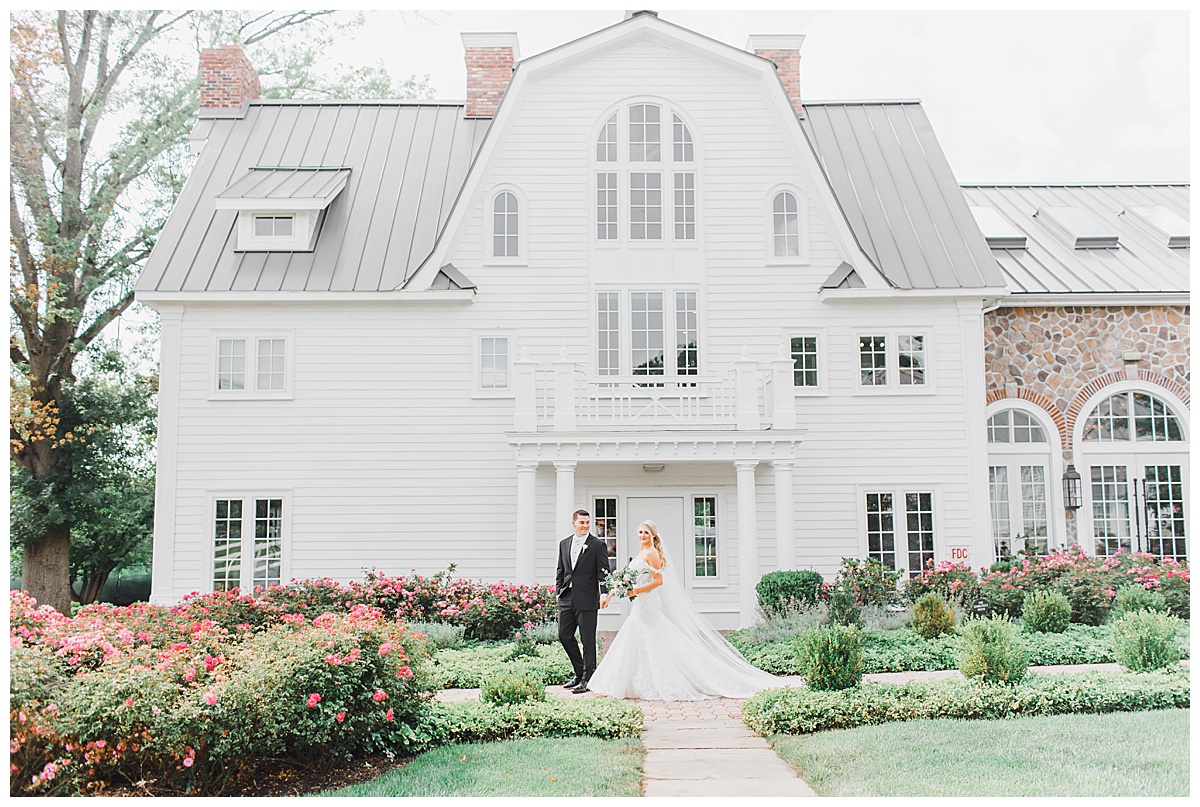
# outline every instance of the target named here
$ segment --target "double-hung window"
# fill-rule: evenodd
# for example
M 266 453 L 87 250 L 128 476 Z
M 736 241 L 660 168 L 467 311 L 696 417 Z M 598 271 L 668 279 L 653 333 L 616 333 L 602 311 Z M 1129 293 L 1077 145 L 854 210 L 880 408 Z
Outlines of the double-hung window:
M 879 330 L 859 333 L 856 337 L 856 345 L 858 353 L 858 389 L 863 390 L 892 391 L 931 390 L 929 342 L 928 335 L 920 332 Z
M 719 577 L 719 566 L 717 500 L 715 496 L 694 496 L 692 500 L 693 508 L 694 568 L 695 579 L 715 579 Z
M 215 335 L 213 350 L 214 360 L 210 399 L 269 399 L 290 398 L 292 393 L 291 375 L 292 345 L 292 333 L 232 333 Z
M 793 365 L 793 385 L 797 388 L 806 388 L 813 389 L 821 386 L 818 349 L 818 335 L 810 335 L 792 336 L 790 340 L 790 348 Z
M 285 516 L 287 496 L 283 494 L 222 494 L 212 497 L 212 584 L 214 590 L 222 591 L 236 588 L 245 593 L 281 583 L 284 573 Z
M 600 290 L 596 297 L 596 370 L 598 375 L 660 376 L 674 378 L 700 375 L 701 364 L 701 317 L 697 291 L 693 289 L 673 289 L 669 290 Z
M 690 129 L 681 116 L 668 105 L 646 102 L 635 102 L 622 107 L 608 117 L 601 126 L 596 136 L 594 152 L 594 194 L 595 237 L 598 242 L 616 242 L 623 238 L 630 242 L 696 241 L 698 218 L 697 172 L 695 167 L 696 145 Z
M 485 333 L 477 336 L 476 346 L 477 362 L 476 389 L 487 397 L 497 396 L 504 397 L 511 393 L 511 351 L 512 339 L 509 334 Z

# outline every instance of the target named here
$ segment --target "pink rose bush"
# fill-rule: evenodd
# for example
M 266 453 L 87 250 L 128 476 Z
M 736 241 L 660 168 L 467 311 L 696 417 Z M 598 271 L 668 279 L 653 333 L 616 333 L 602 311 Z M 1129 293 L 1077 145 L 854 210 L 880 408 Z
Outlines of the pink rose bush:
M 154 794 L 217 794 L 238 789 L 238 783 L 254 775 L 256 760 L 290 758 L 307 763 L 380 751 L 401 752 L 420 747 L 428 740 L 426 721 L 431 686 L 428 643 L 378 608 L 359 603 L 308 616 L 271 602 L 229 593 L 193 597 L 175 607 L 90 605 L 68 618 L 18 592 L 11 593 L 10 793 L 17 796 L 90 792 L 109 783 L 145 782 Z

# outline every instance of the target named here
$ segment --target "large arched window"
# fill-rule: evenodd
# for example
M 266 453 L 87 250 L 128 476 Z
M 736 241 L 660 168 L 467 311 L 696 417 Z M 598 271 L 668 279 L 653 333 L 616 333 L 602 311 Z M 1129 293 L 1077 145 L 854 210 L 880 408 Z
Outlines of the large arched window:
M 1050 445 L 1046 430 L 1031 413 L 1015 408 L 996 411 L 987 421 L 989 498 L 992 532 L 997 557 L 1010 556 L 1023 549 L 1040 555 L 1049 553 L 1052 528 L 1050 505 Z
M 1135 381 L 1124 388 L 1098 395 L 1077 427 L 1078 463 L 1083 482 L 1085 499 L 1080 539 L 1099 557 L 1141 551 L 1182 560 L 1187 560 L 1186 524 L 1189 460 L 1185 418 L 1180 415 L 1180 404 L 1171 402 L 1166 394 L 1137 387 Z
M 495 195 L 493 202 L 493 258 L 515 258 L 519 256 L 519 238 L 518 233 L 519 223 L 518 200 L 514 193 L 507 191 L 503 191 Z
M 643 101 L 628 104 L 610 115 L 600 126 L 595 139 L 595 239 L 602 242 L 616 242 L 623 237 L 631 242 L 694 242 L 697 237 L 697 191 L 695 163 L 696 146 L 691 130 L 679 112 L 664 103 Z

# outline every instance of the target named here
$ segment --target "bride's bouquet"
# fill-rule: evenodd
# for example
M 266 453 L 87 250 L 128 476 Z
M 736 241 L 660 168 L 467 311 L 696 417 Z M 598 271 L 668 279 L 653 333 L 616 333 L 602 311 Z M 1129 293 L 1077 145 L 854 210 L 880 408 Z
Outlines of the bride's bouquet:
M 632 601 L 637 597 L 629 592 L 636 586 L 639 575 L 638 571 L 627 566 L 619 570 L 609 572 L 604 580 L 609 592 L 616 596 L 625 598 Z

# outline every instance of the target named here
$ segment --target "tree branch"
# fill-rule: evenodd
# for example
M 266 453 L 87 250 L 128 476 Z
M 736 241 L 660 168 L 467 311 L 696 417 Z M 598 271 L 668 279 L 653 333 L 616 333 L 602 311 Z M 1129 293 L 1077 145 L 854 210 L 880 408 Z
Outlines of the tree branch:
M 305 11 L 296 11 L 280 19 L 273 21 L 260 31 L 246 37 L 243 41 L 242 45 L 249 45 L 267 38 L 284 29 L 292 26 L 301 24 L 332 14 L 333 10 L 311 12 Z M 248 27 L 260 20 L 267 15 L 263 15 L 244 24 L 238 31 L 244 32 Z
M 28 365 L 28 359 L 21 350 L 14 337 L 10 337 L 10 362 L 16 365 Z
M 26 287 L 39 287 L 36 262 L 29 245 L 28 238 L 24 223 L 21 219 L 15 189 L 10 184 L 10 229 L 17 251 L 18 259 Z
M 93 341 L 107 325 L 126 310 L 134 300 L 134 291 L 130 290 L 119 300 L 99 315 L 77 339 L 85 347 Z

